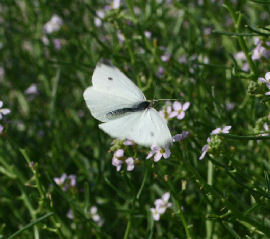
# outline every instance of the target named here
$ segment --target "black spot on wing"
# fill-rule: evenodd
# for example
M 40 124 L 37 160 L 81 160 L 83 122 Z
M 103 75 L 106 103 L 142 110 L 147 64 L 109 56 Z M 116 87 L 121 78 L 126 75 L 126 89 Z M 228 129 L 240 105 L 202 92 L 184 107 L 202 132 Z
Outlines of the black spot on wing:
M 154 132 L 151 131 L 150 134 L 151 137 L 154 137 Z
M 108 77 L 108 80 L 112 81 L 114 79 L 112 77 Z

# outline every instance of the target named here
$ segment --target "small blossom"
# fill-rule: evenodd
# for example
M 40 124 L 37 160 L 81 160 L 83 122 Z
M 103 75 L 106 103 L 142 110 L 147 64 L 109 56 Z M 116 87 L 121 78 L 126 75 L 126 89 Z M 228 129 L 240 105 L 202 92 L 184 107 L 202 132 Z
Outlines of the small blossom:
M 60 176 L 62 177 L 57 178 L 56 176 L 54 179 L 55 183 L 60 186 L 64 184 L 64 183 L 67 178 L 67 174 L 65 173 Z
M 270 90 L 270 76 L 270 72 L 268 72 L 265 74 L 265 78 L 261 77 L 258 78 L 258 81 L 266 85 L 266 87 Z M 270 95 L 270 92 L 269 90 L 269 92 L 266 92 L 265 95 Z
M 58 16 L 57 15 L 53 15 L 51 19 L 44 25 L 44 29 L 45 33 L 50 34 L 54 32 L 59 31 L 61 27 L 63 24 L 63 23 L 62 19 Z
M 90 209 L 90 215 L 93 221 L 96 221 L 94 222 L 98 223 L 99 226 L 102 226 L 103 222 L 97 212 L 97 208 L 96 206 L 92 206 Z
M 190 104 L 190 102 L 187 102 L 182 105 L 180 102 L 176 101 L 173 104 L 173 110 L 175 110 L 170 113 L 169 118 L 178 117 L 176 118 L 180 120 L 183 119 L 185 116 L 185 111 L 189 108 Z
M 54 47 L 56 50 L 60 50 L 62 47 L 61 40 L 56 38 L 57 39 L 53 39 L 53 43 Z
M 228 134 L 231 128 L 231 126 L 225 126 L 223 129 L 219 128 L 217 128 L 211 132 L 211 135 L 215 135 L 221 133 Z
M 167 122 L 168 122 L 169 116 L 172 111 L 172 108 L 169 104 L 165 109 L 164 111 L 164 109 L 160 111 L 159 110 L 159 115 Z
M 130 157 L 125 160 L 125 161 L 127 165 L 127 171 L 132 171 L 134 168 L 134 159 L 131 157 Z
M 157 208 L 153 208 L 149 209 L 151 210 L 153 218 L 153 220 L 158 221 L 159 221 L 160 217 L 160 213 L 159 213 Z
M 74 217 L 73 212 L 70 208 L 66 215 L 67 217 L 68 218 L 72 220 L 73 218 L 74 220 Z
M 156 146 L 153 145 L 151 148 L 151 150 L 149 154 L 147 155 L 146 159 L 148 159 L 154 156 L 154 162 L 158 162 L 163 156 L 166 159 L 170 157 L 171 153 L 169 148 L 167 147 L 163 148 Z
M 152 215 L 154 220 L 157 221 L 160 219 L 160 215 L 164 214 L 166 211 L 166 209 L 172 206 L 172 204 L 168 202 L 170 197 L 170 193 L 168 192 L 166 192 L 162 197 L 156 200 L 155 199 L 154 205 L 155 203 L 155 208 L 151 208 Z
M 24 92 L 26 95 L 37 95 L 38 93 L 37 85 L 34 83 L 30 85 Z
M 160 77 L 164 74 L 165 71 L 163 67 L 161 66 L 159 66 L 158 69 L 157 76 Z
M 144 34 L 146 38 L 150 39 L 152 34 L 150 31 L 144 31 Z
M 3 106 L 3 101 L 0 101 L 0 121 L 3 117 L 3 115 L 6 115 L 10 113 L 11 112 L 10 109 L 6 108 L 2 108 Z
M 200 160 L 202 160 L 205 156 L 209 149 L 209 145 L 207 144 L 203 146 L 202 149 L 202 153 L 199 159 Z
M 114 9 L 118 9 L 120 6 L 121 0 L 113 0 L 112 7 Z
M 134 141 L 130 140 L 131 139 L 127 139 L 122 143 L 127 146 L 134 145 L 135 144 Z
M 269 58 L 270 56 L 270 50 L 264 47 L 266 46 L 263 45 L 263 41 L 261 40 L 257 37 L 254 39 L 254 42 L 256 46 L 254 50 L 253 49 L 252 60 L 260 60 L 262 58 Z M 268 42 L 264 43 L 267 45 L 270 43 Z
M 70 185 L 71 187 L 75 187 L 76 185 L 76 175 L 69 175 L 68 177 L 70 181 Z
M 169 61 L 169 60 L 171 56 L 172 55 L 168 52 L 164 52 L 166 53 L 162 55 L 161 58 L 162 61 L 165 62 Z
M 100 27 L 102 24 L 102 20 L 105 16 L 105 11 L 103 10 L 97 10 L 96 13 L 97 17 L 94 18 L 94 24 L 98 27 Z
M 125 162 L 123 161 L 118 159 L 121 158 L 124 156 L 124 150 L 122 149 L 118 149 L 114 154 L 112 161 L 112 165 L 115 166 L 117 171 L 120 171 L 121 168 L 123 163 Z
M 189 134 L 189 132 L 188 131 L 184 131 L 180 134 L 178 134 L 172 137 L 173 142 L 176 142 L 184 140 Z

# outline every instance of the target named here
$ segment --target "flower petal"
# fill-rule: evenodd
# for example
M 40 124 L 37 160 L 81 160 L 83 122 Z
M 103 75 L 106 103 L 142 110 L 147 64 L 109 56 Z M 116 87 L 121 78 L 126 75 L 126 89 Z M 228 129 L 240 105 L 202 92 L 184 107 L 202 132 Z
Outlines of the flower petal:
M 3 101 L 0 101 L 0 109 L 3 105 Z
M 175 111 L 174 111 L 169 114 L 169 118 L 172 118 L 178 115 L 179 114 Z
M 181 112 L 177 117 L 177 119 L 181 120 L 182 119 L 185 117 L 185 111 L 181 111 Z
M 11 111 L 9 109 L 5 108 L 1 109 L 0 110 L 3 115 L 6 115 L 10 113 Z
M 157 152 L 154 157 L 154 162 L 157 162 L 161 159 L 162 155 L 160 152 Z
M 173 109 L 176 111 L 180 110 L 181 108 L 182 110 L 182 104 L 180 102 L 176 101 L 173 103 Z
M 187 103 L 184 103 L 183 107 L 183 111 L 185 111 L 189 108 L 190 104 L 190 102 L 185 102 Z
M 124 156 L 124 150 L 122 149 L 118 149 L 114 154 L 115 157 L 119 158 Z
M 259 77 L 258 80 L 258 81 L 262 83 L 266 83 L 266 81 L 263 77 Z
M 265 75 L 265 77 L 266 81 L 270 82 L 270 72 L 267 72 Z
M 221 128 L 218 128 L 214 129 L 211 133 L 211 135 L 215 135 L 220 133 L 221 132 Z
M 227 134 L 228 134 L 232 126 L 226 126 L 222 129 L 222 133 Z

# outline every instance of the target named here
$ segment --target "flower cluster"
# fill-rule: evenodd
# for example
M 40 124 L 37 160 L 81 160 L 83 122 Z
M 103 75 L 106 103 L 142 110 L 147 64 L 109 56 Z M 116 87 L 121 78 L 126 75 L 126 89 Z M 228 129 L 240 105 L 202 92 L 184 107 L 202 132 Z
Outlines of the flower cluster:
M 124 160 L 124 150 L 122 149 L 118 149 L 117 152 L 116 150 L 112 159 L 112 165 L 115 166 L 117 171 L 120 171 L 123 164 L 126 163 L 127 165 L 127 171 L 132 171 L 134 168 L 134 159 L 132 157 L 128 157 L 128 158 Z
M 62 20 L 59 16 L 55 15 L 53 15 L 49 21 L 45 24 L 43 28 L 45 33 L 48 34 L 53 34 L 51 33 L 59 31 L 62 25 L 63 25 L 63 21 Z
M 173 205 L 169 202 L 170 194 L 171 193 L 167 192 L 159 199 L 155 200 L 154 205 L 155 203 L 155 208 L 151 208 L 152 215 L 154 220 L 157 221 L 159 221 L 160 217 L 160 215 L 164 214 L 167 208 L 171 207 Z
M 211 142 L 213 141 L 211 137 L 208 137 L 207 140 L 207 144 L 205 144 L 202 148 L 202 153 L 200 157 L 199 156 L 199 160 L 202 160 L 211 147 Z M 211 133 L 211 136 L 216 135 L 220 133 L 228 134 L 231 128 L 231 126 L 225 126 L 225 127 L 221 129 L 222 128 L 218 128 L 214 129 Z
M 6 108 L 1 108 L 3 107 L 3 103 L 4 102 L 0 101 L 0 120 L 2 120 L 4 115 L 6 115 L 10 113 L 11 112 L 10 109 Z M 3 131 L 4 127 L 0 124 L 0 135 Z
M 269 91 L 264 94 L 266 95 L 270 95 L 270 72 L 268 72 L 265 74 L 265 78 L 261 77 L 258 78 L 258 81 L 266 85 L 266 86 Z
M 66 191 L 71 188 L 75 188 L 76 184 L 76 176 L 72 174 L 68 176 L 65 172 L 64 174 L 61 175 L 61 177 L 56 177 L 54 178 L 54 182 L 58 185 L 64 190 L 62 191 Z

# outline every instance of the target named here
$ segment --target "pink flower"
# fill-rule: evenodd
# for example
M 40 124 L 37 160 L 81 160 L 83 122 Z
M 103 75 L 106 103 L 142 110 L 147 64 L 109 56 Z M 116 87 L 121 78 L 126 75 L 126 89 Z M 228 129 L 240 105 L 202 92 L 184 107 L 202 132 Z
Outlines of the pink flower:
M 134 168 L 134 159 L 131 157 L 130 157 L 125 160 L 125 161 L 127 165 L 127 171 L 132 171 Z
M 189 132 L 188 131 L 184 131 L 180 134 L 178 134 L 172 137 L 173 142 L 176 142 L 184 140 L 189 134 Z
M 225 126 L 223 129 L 219 128 L 217 128 L 211 132 L 211 135 L 215 135 L 221 133 L 228 134 L 231 128 L 231 126 Z
M 173 104 L 173 110 L 175 110 L 170 113 L 169 118 L 178 117 L 176 118 L 180 120 L 183 119 L 185 116 L 185 111 L 189 108 L 190 104 L 190 102 L 187 102 L 182 105 L 180 102 L 176 101 Z
M 146 159 L 148 159 L 154 156 L 154 162 L 158 162 L 163 156 L 166 159 L 170 157 L 171 153 L 169 148 L 167 147 L 164 148 L 164 149 L 157 146 L 152 146 L 151 148 L 151 152 L 148 154 Z
M 123 163 L 125 162 L 123 160 L 119 160 L 120 157 L 121 159 L 124 155 L 124 150 L 122 149 L 118 149 L 114 154 L 112 161 L 112 165 L 115 166 L 117 171 L 120 171 L 121 168 Z

